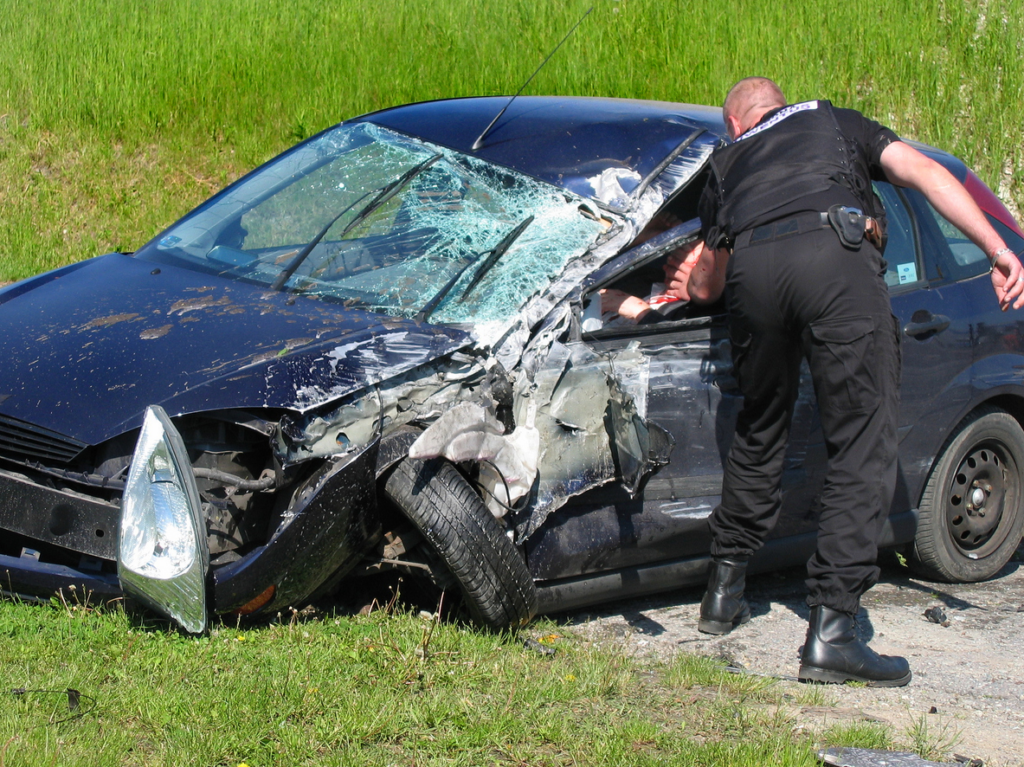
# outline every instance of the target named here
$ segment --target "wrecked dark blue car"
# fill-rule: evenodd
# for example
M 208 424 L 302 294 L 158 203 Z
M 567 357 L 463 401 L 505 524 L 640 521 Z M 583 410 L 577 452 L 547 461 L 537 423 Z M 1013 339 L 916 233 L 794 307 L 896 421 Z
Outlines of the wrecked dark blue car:
M 700 582 L 708 562 L 707 518 L 717 499 L 738 402 L 721 308 L 687 306 L 658 322 L 630 325 L 602 323 L 597 290 L 611 287 L 646 296 L 669 252 L 697 237 L 696 205 L 711 151 L 725 136 L 719 109 L 665 103 L 559 98 L 518 98 L 473 151 L 473 144 L 506 100 L 483 97 L 403 106 L 347 121 L 299 145 L 227 188 L 136 252 L 93 258 L 5 288 L 0 299 L 0 586 L 6 594 L 43 598 L 73 586 L 97 600 L 127 595 L 198 633 L 213 615 L 269 615 L 338 590 L 340 584 L 396 572 L 460 594 L 472 617 L 489 627 L 519 626 L 536 614 Z M 997 310 L 983 254 L 914 192 L 879 184 L 889 219 L 888 279 L 904 337 L 899 486 L 884 540 L 929 577 L 976 581 L 997 574 L 1018 546 L 1024 522 L 1024 352 L 1019 315 Z M 817 504 L 827 459 L 807 375 L 787 455 L 782 519 L 754 566 L 763 569 L 800 563 L 814 547 Z M 963 181 L 1015 252 L 1024 249 L 1022 232 L 993 194 L 955 158 L 922 146 Z M 682 223 L 649 238 L 644 228 L 666 211 Z

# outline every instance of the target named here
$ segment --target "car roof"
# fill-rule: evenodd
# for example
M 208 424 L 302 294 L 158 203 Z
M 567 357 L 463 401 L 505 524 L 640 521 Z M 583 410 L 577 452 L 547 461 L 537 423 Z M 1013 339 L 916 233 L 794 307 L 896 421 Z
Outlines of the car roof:
M 352 122 L 367 121 L 496 163 L 587 196 L 594 194 L 592 180 L 607 172 L 632 174 L 638 185 L 658 172 L 678 148 L 697 134 L 707 131 L 718 136 L 726 135 L 720 108 L 665 102 L 604 98 L 541 96 L 517 97 L 509 104 L 510 96 L 449 99 L 398 106 L 355 118 Z M 506 105 L 507 110 L 487 134 L 478 151 L 473 151 L 474 142 Z

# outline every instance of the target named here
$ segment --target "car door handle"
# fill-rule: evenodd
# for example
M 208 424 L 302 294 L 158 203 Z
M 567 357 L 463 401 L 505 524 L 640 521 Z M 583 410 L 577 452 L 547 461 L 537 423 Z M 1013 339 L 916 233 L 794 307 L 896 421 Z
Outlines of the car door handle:
M 908 322 L 904 327 L 903 332 L 908 336 L 917 337 L 940 332 L 948 328 L 951 323 L 950 318 L 944 315 L 934 315 L 927 313 L 926 318 L 921 318 L 916 321 Z M 915 312 L 915 318 L 920 313 Z

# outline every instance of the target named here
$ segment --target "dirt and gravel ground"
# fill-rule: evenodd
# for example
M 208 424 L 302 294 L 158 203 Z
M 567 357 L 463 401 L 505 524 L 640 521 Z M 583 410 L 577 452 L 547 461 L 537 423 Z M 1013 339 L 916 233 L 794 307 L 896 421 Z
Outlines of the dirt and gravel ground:
M 880 654 L 903 654 L 910 662 L 914 677 L 908 687 L 892 689 L 840 686 L 822 687 L 832 706 L 807 708 L 796 712 L 798 725 L 841 720 L 880 721 L 889 725 L 900 743 L 913 743 L 915 732 L 940 748 L 950 762 L 955 754 L 983 760 L 987 767 L 1024 766 L 1024 544 L 996 579 L 980 584 L 953 585 L 921 581 L 896 564 L 884 567 L 880 583 L 866 595 L 857 621 L 862 634 Z M 753 576 L 747 588 L 754 619 L 725 637 L 708 637 L 695 631 L 702 589 L 687 589 L 648 599 L 620 602 L 564 617 L 574 633 L 590 641 L 622 644 L 625 651 L 664 658 L 685 652 L 724 657 L 754 673 L 796 676 L 808 613 L 801 570 Z M 948 626 L 930 622 L 923 613 L 938 606 L 948 618 Z

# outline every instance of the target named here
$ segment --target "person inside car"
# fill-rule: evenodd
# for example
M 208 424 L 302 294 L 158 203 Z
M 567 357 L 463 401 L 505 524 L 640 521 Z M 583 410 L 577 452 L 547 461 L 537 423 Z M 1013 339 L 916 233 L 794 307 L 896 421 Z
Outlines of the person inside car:
M 704 247 L 703 240 L 697 240 L 680 247 L 671 253 L 663 268 L 665 276 L 664 282 L 654 283 L 648 296 L 641 298 L 615 288 L 601 289 L 601 317 L 604 325 L 638 324 L 664 319 L 688 303 L 690 299 L 687 286 L 690 273 L 702 254 Z
M 620 289 L 608 288 L 599 291 L 601 298 L 601 325 L 606 326 L 625 325 L 652 322 L 665 318 L 687 304 L 690 298 L 687 288 L 690 273 L 703 251 L 703 241 L 699 240 L 684 245 L 671 252 L 663 268 L 665 277 L 664 282 L 654 282 L 648 295 L 642 298 Z M 637 246 L 683 222 L 671 211 L 663 211 L 656 216 L 637 237 L 631 247 Z

